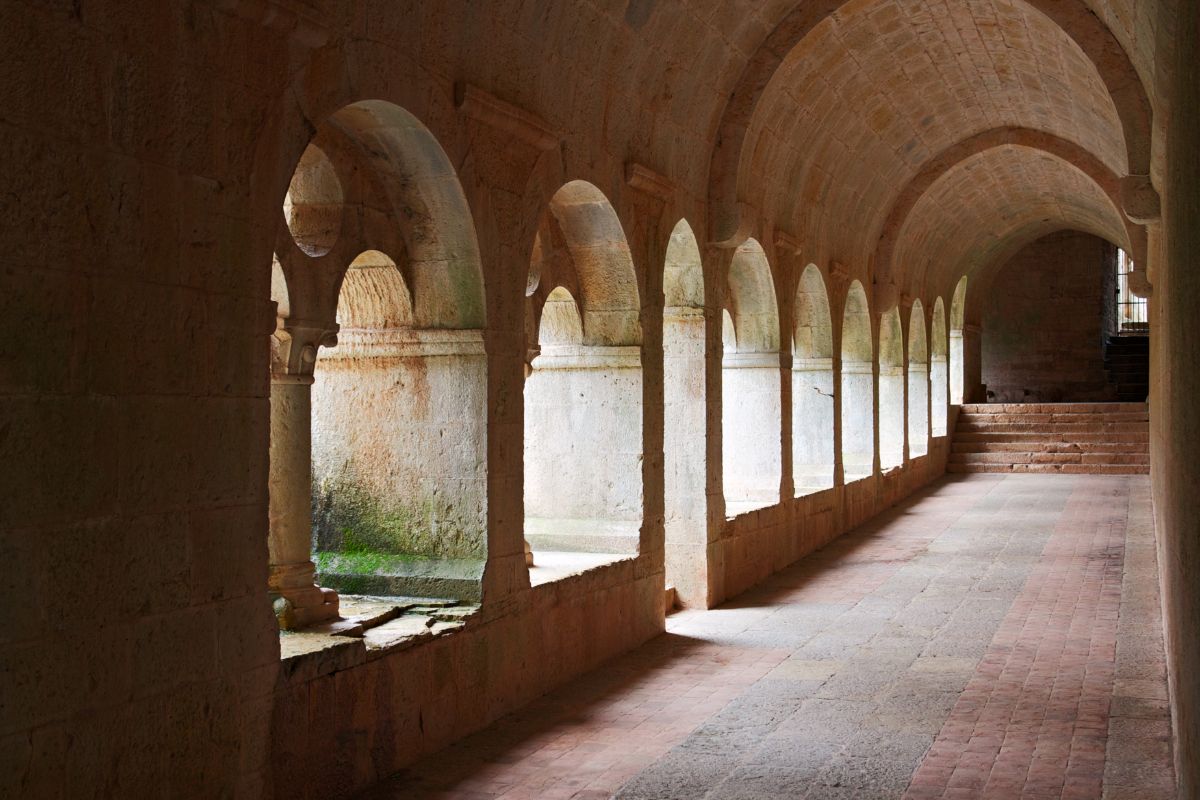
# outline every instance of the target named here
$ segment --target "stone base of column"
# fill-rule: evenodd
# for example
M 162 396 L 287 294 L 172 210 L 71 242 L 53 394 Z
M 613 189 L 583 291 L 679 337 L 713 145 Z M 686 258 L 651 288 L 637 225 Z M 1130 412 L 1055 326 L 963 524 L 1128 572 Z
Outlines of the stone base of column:
M 315 567 L 311 561 L 299 564 L 271 565 L 268 584 L 280 629 L 293 630 L 339 618 L 339 598 L 336 590 L 315 586 Z

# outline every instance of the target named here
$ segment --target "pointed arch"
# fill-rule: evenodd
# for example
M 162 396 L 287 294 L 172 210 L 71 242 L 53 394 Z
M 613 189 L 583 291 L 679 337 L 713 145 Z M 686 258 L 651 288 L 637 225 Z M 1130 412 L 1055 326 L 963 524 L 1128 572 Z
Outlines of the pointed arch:
M 663 282 L 664 292 L 664 307 L 670 309 L 691 309 L 702 310 L 704 306 L 704 281 L 701 255 L 698 243 L 692 228 L 686 220 L 681 218 L 675 226 L 670 236 L 666 253 Z

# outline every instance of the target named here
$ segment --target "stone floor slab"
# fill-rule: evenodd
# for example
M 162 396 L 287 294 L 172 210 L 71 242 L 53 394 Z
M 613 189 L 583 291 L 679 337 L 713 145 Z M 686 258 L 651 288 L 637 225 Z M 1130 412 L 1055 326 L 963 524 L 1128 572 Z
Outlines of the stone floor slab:
M 575 798 L 748 800 L 780 797 L 828 800 L 883 798 L 1172 798 L 1174 787 L 1148 481 L 1144 476 L 972 475 L 950 477 L 716 610 L 680 613 L 668 620 L 669 633 L 379 785 L 363 798 Z

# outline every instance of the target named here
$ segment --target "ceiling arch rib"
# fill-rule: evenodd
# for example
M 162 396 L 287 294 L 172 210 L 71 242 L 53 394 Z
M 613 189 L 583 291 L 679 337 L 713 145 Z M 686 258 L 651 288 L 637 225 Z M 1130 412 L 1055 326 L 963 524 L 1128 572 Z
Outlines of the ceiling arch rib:
M 717 142 L 710 164 L 710 228 L 714 242 L 734 246 L 745 236 L 748 227 L 739 192 L 750 160 L 761 147 L 752 130 L 763 114 L 763 105 L 782 68 L 802 57 L 831 66 L 841 61 L 827 57 L 822 48 L 813 44 L 813 33 L 859 16 L 877 16 L 888 3 L 853 0 L 822 0 L 800 4 L 779 22 L 748 61 L 719 121 Z M 1122 162 L 1115 169 L 1119 174 L 1146 175 L 1149 171 L 1151 108 L 1147 93 L 1133 64 L 1112 31 L 1080 0 L 996 0 L 994 16 L 1004 19 L 1038 17 L 1028 28 L 1054 28 L 1084 54 L 1092 72 L 1106 90 L 1122 140 Z M 896 40 L 892 30 L 885 30 L 881 38 L 891 52 L 909 53 Z M 880 125 L 888 109 L 877 110 Z M 1004 70 L 994 70 L 989 80 L 1003 75 Z M 1137 190 L 1143 194 L 1147 187 L 1140 183 Z M 1034 65 L 1043 66 L 1035 57 Z
M 1090 178 L 1104 193 L 1120 214 L 1120 178 L 1095 156 L 1077 144 L 1046 132 L 1016 127 L 1004 127 L 986 131 L 961 141 L 929 160 L 901 191 L 886 218 L 875 252 L 876 304 L 882 311 L 894 305 L 897 285 L 893 258 L 899 233 L 921 197 L 943 176 L 965 161 L 994 148 L 1009 146 L 1019 146 L 1040 151 L 1069 163 Z M 1135 262 L 1142 262 L 1146 251 L 1146 233 L 1144 228 L 1131 222 L 1121 214 L 1121 219 Z
M 823 24 L 777 74 L 752 125 L 753 155 L 741 178 L 743 196 L 757 198 L 766 218 L 787 225 L 808 245 L 807 258 L 839 260 L 867 285 L 880 232 L 898 194 L 929 160 L 966 138 L 1001 127 L 1036 129 L 1079 144 L 1117 175 L 1127 167 L 1117 110 L 1084 53 L 1059 28 L 1019 0 L 960 0 L 943 14 L 933 13 L 938 0 L 911 2 L 866 0 Z
M 948 292 L 960 276 L 982 267 L 990 268 L 1024 244 L 1055 230 L 1075 229 L 1091 233 L 1128 249 L 1130 245 L 1126 226 L 1113 200 L 1095 181 L 1076 166 L 1050 153 L 1019 145 L 1001 145 L 984 151 L 961 161 L 938 178 L 918 199 L 897 234 L 893 263 L 904 267 L 905 286 L 915 294 L 932 296 Z

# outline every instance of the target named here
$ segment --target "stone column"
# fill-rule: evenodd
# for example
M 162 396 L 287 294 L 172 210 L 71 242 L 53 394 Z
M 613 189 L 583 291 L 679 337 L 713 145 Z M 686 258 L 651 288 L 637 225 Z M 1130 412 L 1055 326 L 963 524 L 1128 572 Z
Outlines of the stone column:
M 271 412 L 269 486 L 269 566 L 268 586 L 281 629 L 294 629 L 338 617 L 338 596 L 334 590 L 320 588 L 315 583 L 315 566 L 311 559 L 311 402 L 312 370 L 316 355 L 316 344 L 304 345 L 296 352 L 298 342 L 290 333 L 281 330 L 276 336 L 278 345 L 272 367 L 270 406 Z
M 1195 634 L 1200 614 L 1200 435 L 1200 363 L 1197 358 L 1197 343 L 1200 339 L 1200 179 L 1200 8 L 1194 3 L 1179 3 L 1172 30 L 1175 38 L 1174 67 L 1169 73 L 1171 118 L 1167 134 L 1165 212 L 1166 260 L 1148 265 L 1155 281 L 1151 308 L 1151 373 L 1152 475 L 1159 542 L 1168 667 L 1179 799 L 1200 798 L 1200 638 Z

